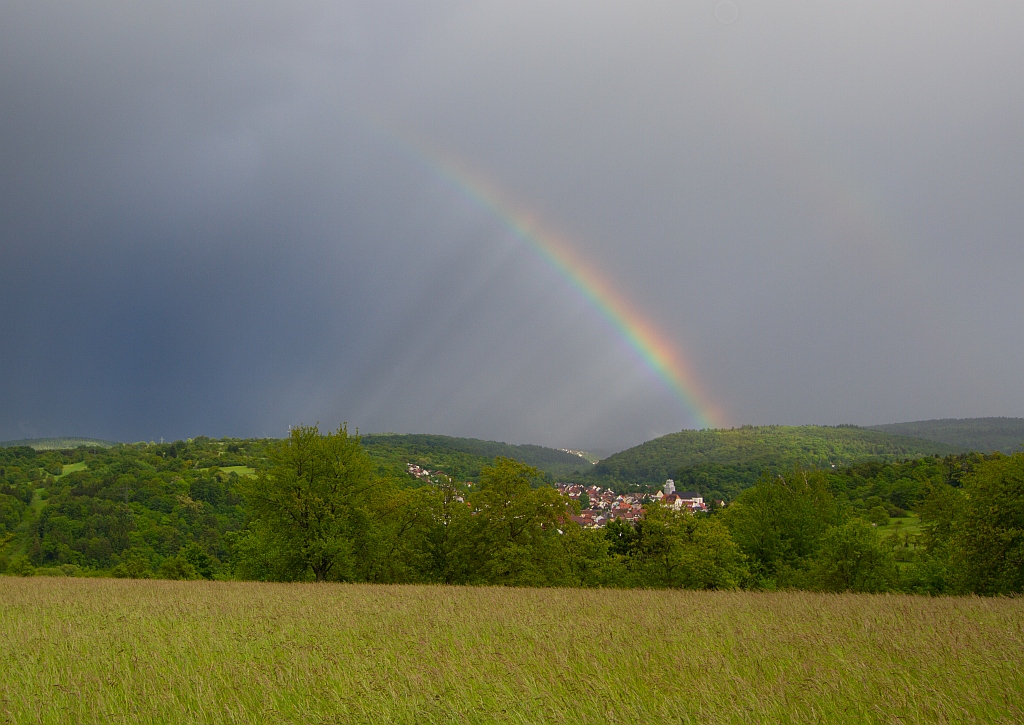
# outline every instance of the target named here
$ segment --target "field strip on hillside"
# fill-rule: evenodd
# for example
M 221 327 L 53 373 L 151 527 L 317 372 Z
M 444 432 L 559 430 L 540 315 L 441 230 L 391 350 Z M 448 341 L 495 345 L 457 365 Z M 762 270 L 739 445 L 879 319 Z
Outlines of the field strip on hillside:
M 17 723 L 599 723 L 1024 722 L 1024 599 L 941 598 L 797 593 L 752 593 L 193 582 L 1 577 L 0 586 L 0 719 Z
M 220 471 L 224 473 L 235 473 L 240 476 L 245 477 L 256 477 L 256 470 L 250 467 L 242 465 L 236 465 L 234 466 L 227 466 L 219 468 Z
M 79 462 L 63 465 L 61 474 L 55 478 L 59 478 L 58 479 L 68 474 L 73 472 L 85 470 L 88 468 L 88 464 L 83 461 L 79 461 Z

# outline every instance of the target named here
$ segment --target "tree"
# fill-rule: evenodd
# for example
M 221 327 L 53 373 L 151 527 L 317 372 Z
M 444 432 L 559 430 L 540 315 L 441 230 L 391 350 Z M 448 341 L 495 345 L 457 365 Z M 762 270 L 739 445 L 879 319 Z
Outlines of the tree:
M 213 561 L 206 551 L 197 543 L 193 541 L 188 543 L 179 553 L 178 556 L 188 563 L 196 572 L 201 577 L 207 579 L 213 579 Z
M 424 546 L 427 558 L 427 577 L 431 580 L 448 584 L 468 582 L 475 563 L 472 537 L 478 534 L 479 528 L 466 499 L 468 492 L 449 478 L 443 478 L 437 486 L 419 489 L 426 492 L 429 520 Z
M 543 480 L 543 474 L 537 469 L 511 459 L 498 457 L 492 465 L 482 470 L 478 489 L 468 498 L 475 514 L 464 529 L 465 544 L 462 554 L 470 582 L 517 585 L 553 585 L 563 583 L 568 575 L 560 531 L 570 524 L 571 500 L 550 486 L 533 486 Z
M 891 551 L 886 550 L 876 528 L 863 520 L 854 519 L 842 525 L 830 528 L 824 535 L 818 552 L 811 567 L 811 581 L 816 588 L 828 591 L 879 592 L 891 589 L 895 583 L 897 571 Z
M 432 505 L 436 490 L 433 486 L 414 488 L 398 488 L 390 481 L 379 481 L 362 503 L 367 513 L 360 531 L 353 541 L 355 558 L 355 578 L 365 581 L 385 583 L 405 583 L 431 580 L 429 572 L 430 555 L 428 539 L 432 518 Z
M 136 550 L 125 551 L 122 557 L 122 561 L 112 569 L 112 576 L 119 578 L 131 578 L 136 579 L 149 578 L 151 573 L 150 562 L 144 552 Z
M 880 504 L 869 509 L 864 516 L 868 522 L 878 525 L 886 525 L 889 521 L 890 517 L 886 508 Z
M 195 568 L 184 556 L 178 555 L 165 559 L 162 563 L 159 572 L 160 577 L 164 579 L 181 580 L 194 580 L 202 578 Z
M 731 537 L 729 531 L 719 519 L 677 510 L 653 502 L 646 507 L 644 517 L 634 527 L 632 533 L 626 532 L 623 525 L 612 533 L 614 540 L 613 548 L 626 549 L 628 566 L 632 573 L 631 583 L 638 586 L 695 589 L 736 589 L 748 576 L 745 557 Z
M 236 541 L 236 553 L 240 555 L 241 572 L 258 578 L 291 580 L 312 578 L 319 582 L 331 579 L 350 579 L 354 565 L 354 541 L 366 530 L 367 522 L 362 499 L 374 485 L 371 462 L 362 450 L 358 436 L 349 436 L 346 424 L 336 432 L 321 436 L 318 426 L 294 428 L 290 435 L 271 455 L 273 468 L 242 484 L 242 493 L 249 506 L 252 518 L 248 531 Z
M 951 524 L 950 547 L 952 568 L 957 590 L 982 594 L 1008 594 L 1024 592 L 1024 453 L 982 462 L 965 476 L 963 503 Z
M 626 565 L 626 557 L 611 550 L 611 541 L 601 529 L 586 529 L 571 521 L 562 529 L 563 533 L 559 540 L 562 546 L 568 570 L 564 585 L 569 586 L 592 587 L 619 587 L 628 586 L 629 574 Z
M 738 500 L 724 510 L 721 516 L 735 541 L 750 560 L 751 574 L 765 586 L 790 586 L 800 584 L 809 561 L 817 550 L 822 536 L 829 527 L 842 523 L 845 517 L 844 509 L 828 489 L 823 475 L 819 473 L 808 474 L 798 469 L 787 476 L 763 475 L 754 487 L 744 492 Z

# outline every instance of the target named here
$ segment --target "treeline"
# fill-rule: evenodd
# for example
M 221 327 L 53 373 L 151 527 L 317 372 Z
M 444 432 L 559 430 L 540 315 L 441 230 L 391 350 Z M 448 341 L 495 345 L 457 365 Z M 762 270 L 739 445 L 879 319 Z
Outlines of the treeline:
M 998 451 L 1008 454 L 1020 452 L 1024 446 L 1024 418 L 990 417 L 988 418 L 956 419 L 943 419 L 868 426 L 872 429 L 900 435 L 937 441 L 967 450 L 987 452 Z
M 0 449 L 0 568 L 12 575 L 33 573 L 181 578 L 226 578 L 280 581 L 349 581 L 587 587 L 678 587 L 700 589 L 810 589 L 828 591 L 901 591 L 932 594 L 1021 592 L 1024 582 L 1024 455 L 964 455 L 888 463 L 872 462 L 836 470 L 767 472 L 725 508 L 700 516 L 652 504 L 636 525 L 616 522 L 604 529 L 582 529 L 569 518 L 578 505 L 548 485 L 544 473 L 519 461 L 498 457 L 470 484 L 443 476 L 428 484 L 386 473 L 344 427 L 325 436 L 316 428 L 297 428 L 286 441 L 195 441 L 41 454 L 29 449 Z M 884 522 L 911 510 L 920 514 L 920 526 L 904 532 Z
M 343 431 L 323 437 L 314 428 L 294 432 L 265 476 L 243 483 L 244 496 L 253 508 L 249 526 L 237 536 L 235 570 L 241 577 L 276 580 L 324 580 L 557 586 L 803 589 L 842 591 L 996 594 L 1021 591 L 1024 548 L 1024 456 L 962 456 L 940 461 L 870 464 L 838 473 L 794 471 L 786 475 L 767 474 L 729 506 L 707 517 L 650 504 L 646 516 L 635 525 L 617 522 L 602 530 L 578 528 L 570 519 L 574 504 L 549 487 L 539 486 L 540 472 L 524 464 L 499 457 L 470 489 L 454 483 L 406 489 L 374 481 L 358 442 Z M 903 512 L 895 502 L 919 507 L 923 522 L 921 534 L 881 536 L 871 517 Z
M 875 478 L 865 478 L 856 468 L 837 474 L 798 471 L 786 476 L 766 476 L 720 514 L 746 558 L 749 566 L 748 586 L 755 588 L 794 588 L 833 591 L 898 591 L 929 594 L 1015 594 L 1024 590 L 1024 455 L 972 455 L 887 466 L 872 465 Z M 919 533 L 881 535 L 877 526 L 877 518 L 901 512 L 892 501 L 915 505 L 922 521 Z M 850 500 L 851 493 L 869 496 Z

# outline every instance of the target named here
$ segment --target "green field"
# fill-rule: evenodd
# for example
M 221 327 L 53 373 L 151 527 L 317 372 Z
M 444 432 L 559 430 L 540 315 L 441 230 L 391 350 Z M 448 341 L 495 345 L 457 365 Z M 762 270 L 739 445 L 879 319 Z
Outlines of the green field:
M 62 469 L 61 476 L 71 473 L 88 469 L 88 465 L 85 461 L 80 461 L 75 463 L 62 465 Z
M 889 523 L 879 527 L 879 531 L 884 534 L 895 533 L 917 535 L 921 533 L 921 521 L 919 516 L 909 515 L 909 516 L 890 519 Z
M 226 466 L 219 469 L 225 473 L 235 473 L 240 476 L 247 476 L 249 477 L 257 475 L 255 469 L 247 466 L 239 465 L 234 466 Z
M 939 598 L 795 593 L 732 593 L 146 581 L 36 578 L 0 579 L 0 719 L 16 723 L 609 723 L 765 722 L 950 723 L 1024 722 L 1024 599 Z

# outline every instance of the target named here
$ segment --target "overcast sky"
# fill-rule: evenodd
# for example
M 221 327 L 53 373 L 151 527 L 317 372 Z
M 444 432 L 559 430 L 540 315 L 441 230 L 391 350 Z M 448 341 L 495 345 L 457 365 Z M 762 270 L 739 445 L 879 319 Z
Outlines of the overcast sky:
M 65 434 L 128 440 L 213 436 L 281 436 L 290 424 L 347 422 L 365 432 L 428 432 L 549 445 L 616 449 L 699 423 L 697 418 L 585 297 L 504 223 L 435 171 L 413 145 L 423 143 L 456 160 L 561 236 L 670 342 L 693 369 L 695 392 L 719 410 L 719 424 L 869 424 L 943 417 L 1024 416 L 1024 5 L 1018 0 L 785 0 L 674 0 L 345 3 L 165 2 L 4 2 L 0 11 L 0 440 Z

